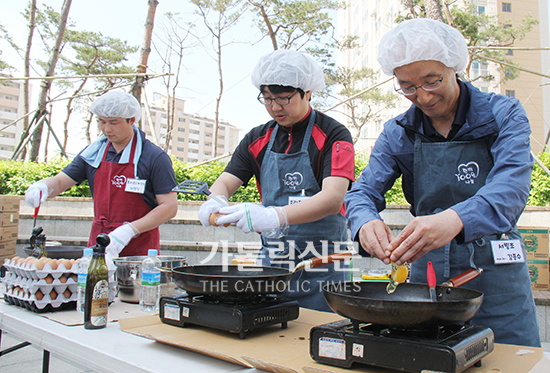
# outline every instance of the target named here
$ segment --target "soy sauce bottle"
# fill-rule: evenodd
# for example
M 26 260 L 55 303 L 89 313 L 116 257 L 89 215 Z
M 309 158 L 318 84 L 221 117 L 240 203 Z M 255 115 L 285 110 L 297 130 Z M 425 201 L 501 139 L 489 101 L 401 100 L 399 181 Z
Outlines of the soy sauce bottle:
M 88 269 L 85 294 L 84 329 L 97 329 L 106 327 L 107 320 L 109 289 L 108 276 L 108 268 L 105 261 L 105 250 L 110 242 L 110 238 L 105 234 L 99 234 L 96 239 L 97 244 L 93 248 L 93 256 Z

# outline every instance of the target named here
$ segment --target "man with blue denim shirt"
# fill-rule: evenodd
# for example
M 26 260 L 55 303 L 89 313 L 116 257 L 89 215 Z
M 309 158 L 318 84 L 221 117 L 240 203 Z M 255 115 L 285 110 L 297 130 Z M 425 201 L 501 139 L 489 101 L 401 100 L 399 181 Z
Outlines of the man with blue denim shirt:
M 394 87 L 414 104 L 408 111 L 387 122 L 373 149 L 369 163 L 346 197 L 347 216 L 352 235 L 368 253 L 388 263 L 412 263 L 411 282 L 426 282 L 426 262 L 433 261 L 439 283 L 471 268 L 483 268 L 483 275 L 464 286 L 484 293 L 483 304 L 471 323 L 490 327 L 494 331 L 496 342 L 534 346 L 541 346 L 528 269 L 516 224 L 527 202 L 533 164 L 529 143 L 530 127 L 525 111 L 517 99 L 481 92 L 469 83 L 458 80 L 455 74 L 464 71 L 468 58 L 466 42 L 460 32 L 444 23 L 427 19 L 416 19 L 403 22 L 383 37 L 380 44 L 378 59 L 385 74 L 394 75 Z M 384 194 L 401 175 L 403 190 L 415 219 L 396 237 L 378 215 L 385 207 Z M 516 242 L 517 253 L 524 260 L 500 264 L 497 246 Z

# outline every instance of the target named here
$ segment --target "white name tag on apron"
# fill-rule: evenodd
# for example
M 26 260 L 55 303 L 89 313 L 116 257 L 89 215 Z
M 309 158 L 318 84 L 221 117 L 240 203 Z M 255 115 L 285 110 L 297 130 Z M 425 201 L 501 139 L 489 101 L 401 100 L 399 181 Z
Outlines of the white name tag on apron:
M 525 262 L 525 258 L 523 254 L 522 246 L 520 240 L 500 240 L 491 242 L 492 247 L 494 262 L 496 264 L 521 263 Z
M 144 179 L 127 179 L 126 184 L 125 191 L 127 192 L 143 194 L 145 192 L 146 180 Z
M 295 204 L 307 199 L 311 197 L 301 196 L 289 196 L 289 205 Z

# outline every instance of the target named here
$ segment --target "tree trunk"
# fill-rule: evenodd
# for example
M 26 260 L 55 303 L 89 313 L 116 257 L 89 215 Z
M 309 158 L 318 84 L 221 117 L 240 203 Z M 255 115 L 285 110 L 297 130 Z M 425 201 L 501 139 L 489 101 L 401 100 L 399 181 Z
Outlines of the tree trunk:
M 169 150 L 171 140 L 170 121 L 171 121 L 173 117 L 174 103 L 173 99 L 171 98 L 171 94 L 169 85 L 170 84 L 166 85 L 166 93 L 167 99 L 166 106 L 167 128 L 165 139 L 164 151 L 168 153 L 168 148 Z M 162 119 L 161 121 L 161 130 L 162 128 Z
M 219 77 L 219 91 L 218 95 L 216 99 L 215 120 L 213 131 L 213 157 L 217 156 L 218 141 L 219 123 L 219 117 L 220 105 L 224 87 L 223 81 L 222 60 L 221 32 L 217 35 L 218 49 L 218 58 L 217 58 Z
M 426 10 L 426 17 L 432 19 L 445 23 L 443 17 L 439 0 L 425 0 L 424 3 Z
M 87 119 L 85 119 L 86 126 L 85 133 L 86 138 L 87 142 L 87 145 L 90 145 L 91 143 L 90 130 L 91 124 L 93 117 L 93 113 L 90 112 Z
M 445 0 L 443 2 L 443 7 L 446 19 L 447 19 L 447 24 L 454 27 L 454 23 L 452 18 L 448 4 L 449 3 Z
M 63 126 L 64 135 L 63 148 L 66 149 L 69 135 L 68 130 L 68 125 L 70 118 L 71 115 L 73 111 L 72 104 L 75 98 L 82 90 L 84 86 L 88 80 L 88 78 L 84 78 L 82 82 L 79 86 L 73 93 L 67 103 L 66 110 L 67 113 L 66 116 Z
M 72 0 L 65 0 L 61 11 L 59 25 L 55 43 L 50 53 L 50 58 L 47 65 L 46 77 L 53 76 L 58 59 L 63 38 L 65 32 L 66 24 Z M 48 93 L 51 87 L 52 81 L 50 80 L 43 80 L 41 86 L 41 90 L 39 94 L 38 105 L 38 111 L 41 116 L 46 115 L 46 102 Z M 31 152 L 29 158 L 32 162 L 37 160 L 41 141 L 41 135 L 43 126 L 41 122 L 33 138 Z
M 36 6 L 36 0 L 31 0 L 29 4 L 29 28 L 25 53 L 24 62 L 24 77 L 30 77 L 30 54 L 35 26 Z M 29 113 L 29 81 L 27 78 L 23 83 L 23 110 L 25 115 Z M 27 115 L 23 120 L 23 126 L 24 132 L 28 129 L 29 125 L 29 120 Z M 21 153 L 20 159 L 24 160 L 26 156 L 26 146 Z
M 156 8 L 159 2 L 156 0 L 148 0 L 148 12 L 146 21 L 145 26 L 145 30 L 144 37 L 141 49 L 140 62 L 137 68 L 137 73 L 143 74 L 147 72 L 147 68 L 148 58 L 151 51 L 151 44 Z M 132 88 L 132 93 L 141 104 L 141 92 L 143 84 L 145 80 L 144 76 L 138 76 Z
M 264 21 L 270 37 L 272 44 L 274 50 L 278 50 L 278 46 L 275 33 L 273 30 L 272 25 L 266 12 L 265 8 L 263 4 L 256 3 L 250 0 L 249 1 L 249 3 L 260 10 L 261 16 Z

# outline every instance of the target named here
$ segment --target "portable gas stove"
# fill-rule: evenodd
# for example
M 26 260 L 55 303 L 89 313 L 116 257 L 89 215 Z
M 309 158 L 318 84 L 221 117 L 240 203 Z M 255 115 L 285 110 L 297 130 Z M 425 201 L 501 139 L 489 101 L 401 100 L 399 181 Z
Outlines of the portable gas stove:
M 244 339 L 248 331 L 281 323 L 283 329 L 287 328 L 287 322 L 299 318 L 299 305 L 297 301 L 277 298 L 276 296 L 260 296 L 243 299 L 226 300 L 204 295 L 190 296 L 184 295 L 161 296 L 159 310 L 159 315 L 162 322 L 173 325 L 182 327 L 188 324 L 199 325 L 240 334 L 239 338 Z
M 494 334 L 490 328 L 470 325 L 455 325 L 438 327 L 428 330 L 414 330 L 392 329 L 386 326 L 342 320 L 337 322 L 313 327 L 310 332 L 310 354 L 313 359 L 321 363 L 347 368 L 351 367 L 352 363 L 358 363 L 410 372 L 432 371 L 436 372 L 459 373 L 473 365 L 481 366 L 481 358 L 492 352 L 494 347 Z

